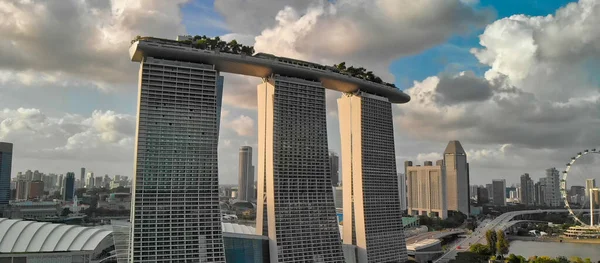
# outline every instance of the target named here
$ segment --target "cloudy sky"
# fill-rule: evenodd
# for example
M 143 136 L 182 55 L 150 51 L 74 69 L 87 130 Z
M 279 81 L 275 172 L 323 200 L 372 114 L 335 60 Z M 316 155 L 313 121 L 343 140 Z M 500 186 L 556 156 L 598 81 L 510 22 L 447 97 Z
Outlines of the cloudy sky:
M 251 45 L 258 51 L 329 64 L 342 61 L 371 69 L 389 82 L 393 82 L 413 98 L 408 104 L 394 106 L 397 162 L 400 171 L 404 160 L 422 161 L 439 159 L 449 140 L 460 140 L 467 151 L 471 169 L 471 183 L 484 184 L 495 178 L 506 178 L 509 184 L 517 182 L 520 175 L 526 172 L 536 179 L 542 176 L 546 167 L 558 167 L 560 171 L 573 154 L 586 148 L 597 148 L 600 140 L 600 0 L 502 0 L 341 0 L 327 1 L 267 0 L 86 0 L 0 0 L 0 141 L 14 142 L 13 175 L 27 169 L 63 173 L 85 167 L 97 174 L 118 174 L 131 176 L 133 169 L 133 140 L 135 131 L 137 64 L 128 60 L 129 41 L 136 35 L 148 35 L 174 39 L 179 34 L 218 36 Z M 256 89 L 260 79 L 224 74 L 226 79 L 219 150 L 220 182 L 227 184 L 237 182 L 237 149 L 243 145 L 256 146 Z M 339 153 L 340 144 L 336 100 L 341 94 L 327 91 L 329 147 Z

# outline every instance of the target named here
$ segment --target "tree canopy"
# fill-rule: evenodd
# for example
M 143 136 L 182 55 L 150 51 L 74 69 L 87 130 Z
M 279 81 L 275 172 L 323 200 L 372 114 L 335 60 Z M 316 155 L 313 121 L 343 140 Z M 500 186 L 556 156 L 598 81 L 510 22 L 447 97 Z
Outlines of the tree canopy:
M 232 40 L 228 42 L 221 40 L 219 36 L 212 38 L 208 37 L 204 35 L 203 36 L 195 35 L 192 40 L 188 40 L 178 41 L 184 43 L 189 44 L 196 48 L 206 50 L 217 50 L 226 53 L 239 54 L 254 55 L 255 51 L 253 46 L 247 46 L 240 44 L 235 40 Z
M 334 64 L 333 68 L 334 67 L 342 73 L 346 73 L 353 77 L 361 78 L 362 79 L 373 82 L 386 85 L 392 87 L 396 88 L 397 87 L 393 84 L 384 82 L 381 78 L 377 76 L 371 71 L 367 71 L 365 68 L 361 67 L 357 67 L 355 68 L 354 66 L 346 67 L 346 62 L 342 62 L 338 64 Z

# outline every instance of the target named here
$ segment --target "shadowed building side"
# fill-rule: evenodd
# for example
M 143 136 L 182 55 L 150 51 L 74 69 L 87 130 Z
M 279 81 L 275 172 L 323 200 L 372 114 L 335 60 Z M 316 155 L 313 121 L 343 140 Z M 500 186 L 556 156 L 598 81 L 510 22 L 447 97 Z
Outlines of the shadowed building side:
M 218 171 L 217 150 L 221 100 L 222 78 L 214 67 L 209 65 L 145 57 L 141 63 L 138 99 L 138 112 L 135 151 L 135 174 L 132 187 L 131 217 L 132 227 L 130 239 L 130 262 L 225 262 L 218 194 Z
M 5 205 L 8 205 L 11 195 L 10 183 L 11 179 L 12 160 L 13 148 L 13 143 L 0 142 L 0 208 Z

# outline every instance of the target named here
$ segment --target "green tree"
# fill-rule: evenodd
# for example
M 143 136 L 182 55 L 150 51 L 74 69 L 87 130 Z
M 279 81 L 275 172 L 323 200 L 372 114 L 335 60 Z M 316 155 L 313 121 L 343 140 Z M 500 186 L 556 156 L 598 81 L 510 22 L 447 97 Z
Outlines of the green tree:
M 491 255 L 491 252 L 488 246 L 481 244 L 477 243 L 477 244 L 472 245 L 469 249 L 470 252 L 475 253 L 481 255 Z
M 496 234 L 497 241 L 496 242 L 496 252 L 502 255 L 508 254 L 509 248 L 509 243 L 507 239 L 506 238 L 504 231 L 500 230 L 498 230 Z
M 63 208 L 63 210 L 61 212 L 60 216 L 64 217 L 68 216 L 71 212 L 72 211 L 68 208 Z
M 497 233 L 492 230 L 488 230 L 486 233 L 486 240 L 490 249 L 491 254 L 496 254 L 496 243 L 497 239 L 496 234 Z

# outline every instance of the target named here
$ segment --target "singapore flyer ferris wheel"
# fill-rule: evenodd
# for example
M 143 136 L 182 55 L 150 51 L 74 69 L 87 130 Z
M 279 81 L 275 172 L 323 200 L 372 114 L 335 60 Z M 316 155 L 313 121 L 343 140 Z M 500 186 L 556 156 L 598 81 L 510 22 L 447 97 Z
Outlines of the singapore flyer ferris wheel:
M 589 150 L 587 149 L 575 156 L 567 163 L 560 182 L 560 193 L 565 205 L 573 219 L 584 227 L 595 228 L 599 228 L 600 226 L 597 213 L 600 211 L 600 189 L 596 185 L 596 177 L 600 175 L 600 150 L 594 149 Z M 586 214 L 588 218 L 584 218 L 584 214 Z

